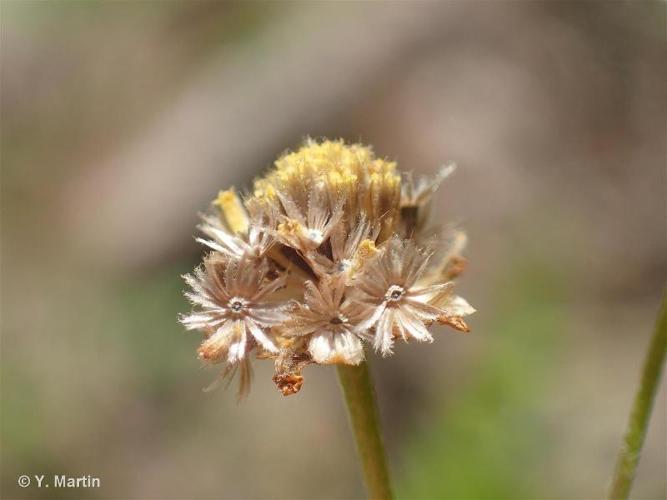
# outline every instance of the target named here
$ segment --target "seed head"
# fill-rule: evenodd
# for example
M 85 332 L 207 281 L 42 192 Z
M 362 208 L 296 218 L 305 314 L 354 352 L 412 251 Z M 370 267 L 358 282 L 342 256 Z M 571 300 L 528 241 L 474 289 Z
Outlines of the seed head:
M 369 147 L 337 141 L 308 141 L 298 150 L 281 156 L 267 175 L 256 180 L 251 194 L 241 198 L 234 189 L 219 192 L 211 213 L 204 216 L 200 229 L 205 237 L 196 239 L 211 251 L 192 275 L 185 276 L 194 310 L 180 319 L 187 328 L 201 330 L 205 338 L 198 351 L 203 362 L 224 364 L 223 378 L 240 373 L 240 397 L 248 391 L 251 376 L 250 357 L 274 360 L 276 373 L 272 380 L 285 396 L 298 392 L 303 384 L 302 368 L 311 364 L 360 364 L 364 359 L 364 343 L 368 341 L 385 356 L 392 353 L 395 340 L 433 341 L 429 328 L 434 322 L 467 332 L 469 328 L 463 318 L 475 311 L 465 300 L 453 294 L 453 279 L 462 273 L 466 260 L 460 255 L 465 238 L 458 232 L 437 263 L 431 265 L 432 256 L 445 245 L 437 243 L 426 249 L 421 244 L 434 191 L 454 168 L 444 168 L 433 179 L 401 177 L 395 163 L 376 157 Z

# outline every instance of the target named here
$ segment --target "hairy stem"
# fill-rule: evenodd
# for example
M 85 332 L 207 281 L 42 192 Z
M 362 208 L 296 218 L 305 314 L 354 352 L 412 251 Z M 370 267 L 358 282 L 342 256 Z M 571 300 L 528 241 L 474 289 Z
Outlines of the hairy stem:
M 658 387 L 667 349 L 667 287 L 663 293 L 663 298 L 654 333 L 645 360 L 640 385 L 634 401 L 627 429 L 621 449 L 619 453 L 609 498 L 615 500 L 628 498 L 639 460 L 641 450 L 645 437 L 654 400 Z
M 337 365 L 339 380 L 347 405 L 351 426 L 353 430 L 359 455 L 363 468 L 365 482 L 369 498 L 376 500 L 392 498 L 389 475 L 381 433 L 373 384 L 367 363 L 365 362 L 357 366 Z

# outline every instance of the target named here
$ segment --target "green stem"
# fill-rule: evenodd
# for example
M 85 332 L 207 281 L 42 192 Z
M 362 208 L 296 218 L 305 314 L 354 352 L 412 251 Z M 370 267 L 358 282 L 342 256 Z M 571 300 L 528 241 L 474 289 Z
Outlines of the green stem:
M 340 385 L 344 394 L 348 410 L 351 426 L 354 432 L 358 452 L 363 468 L 365 482 L 369 498 L 376 500 L 392 499 L 388 469 L 382 440 L 373 384 L 367 363 L 365 362 L 357 366 L 341 365 L 337 366 Z
M 619 453 L 609 498 L 613 500 L 627 499 L 631 488 L 640 456 L 641 449 L 644 441 L 653 404 L 658 387 L 667 349 L 667 287 L 663 293 L 663 298 L 655 329 L 644 364 L 640 386 L 635 398 L 623 444 Z

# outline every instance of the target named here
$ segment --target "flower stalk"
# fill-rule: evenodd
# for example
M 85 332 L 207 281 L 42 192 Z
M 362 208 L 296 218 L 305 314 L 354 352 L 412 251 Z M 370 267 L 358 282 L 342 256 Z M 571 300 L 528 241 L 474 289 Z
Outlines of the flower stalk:
M 389 474 L 381 433 L 373 383 L 366 361 L 356 366 L 338 364 L 337 368 L 339 380 L 345 399 L 351 425 L 354 435 L 360 460 L 362 465 L 368 497 L 375 500 L 392 498 Z
M 640 457 L 641 449 L 647 432 L 651 412 L 658 387 L 667 349 L 667 287 L 663 293 L 663 297 L 655 328 L 644 363 L 640 385 L 634 401 L 627 429 L 621 449 L 619 453 L 609 496 L 611 500 L 628 499 Z

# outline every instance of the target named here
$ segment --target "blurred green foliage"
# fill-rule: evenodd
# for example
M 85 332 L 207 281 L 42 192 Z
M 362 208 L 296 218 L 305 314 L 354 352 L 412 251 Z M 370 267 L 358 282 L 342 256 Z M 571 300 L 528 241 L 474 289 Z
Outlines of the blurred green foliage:
M 498 292 L 500 296 L 495 314 L 485 320 L 489 328 L 479 328 L 475 335 L 484 335 L 487 345 L 478 362 L 468 385 L 460 389 L 459 396 L 448 402 L 430 428 L 425 429 L 406 447 L 405 476 L 398 489 L 400 498 L 446 498 L 450 499 L 485 498 L 540 498 L 547 493 L 540 481 L 543 467 L 549 454 L 549 443 L 545 436 L 544 400 L 549 397 L 550 376 L 559 359 L 559 326 L 564 318 L 562 277 L 544 265 L 515 265 Z
M 191 356 L 183 356 L 185 331 L 177 320 L 176 311 L 187 311 L 187 302 L 183 297 L 183 282 L 180 276 L 184 271 L 181 267 L 167 266 L 152 274 L 118 284 L 115 291 L 116 324 L 111 327 L 123 344 L 130 358 L 130 366 L 137 367 L 136 380 L 142 384 L 138 389 L 146 396 L 159 397 L 178 386 L 180 381 L 192 374 L 193 365 L 197 365 L 193 351 Z M 195 344 L 199 340 L 198 336 L 193 335 L 190 343 Z

